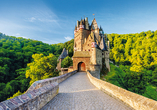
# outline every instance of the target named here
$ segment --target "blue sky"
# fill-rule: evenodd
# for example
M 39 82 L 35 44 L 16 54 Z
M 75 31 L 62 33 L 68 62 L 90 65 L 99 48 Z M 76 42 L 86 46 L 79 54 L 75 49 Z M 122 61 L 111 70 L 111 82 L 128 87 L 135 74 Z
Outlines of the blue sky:
M 98 25 L 102 27 L 105 33 L 109 34 L 112 33 L 124 34 L 129 33 L 138 33 L 144 31 L 152 30 L 153 31 L 157 30 L 157 0 L 0 0 L 0 32 L 12 36 L 21 37 L 33 39 L 41 41 L 45 43 L 51 44 L 60 43 L 66 42 L 74 37 L 74 31 L 73 33 L 75 27 L 76 21 L 81 19 L 87 16 L 90 24 L 94 18 L 93 14 L 94 12 L 96 20 Z

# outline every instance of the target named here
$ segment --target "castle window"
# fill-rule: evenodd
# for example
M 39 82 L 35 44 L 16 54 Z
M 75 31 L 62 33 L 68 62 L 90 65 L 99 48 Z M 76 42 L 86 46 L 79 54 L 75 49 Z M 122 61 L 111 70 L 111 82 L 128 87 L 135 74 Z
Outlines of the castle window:
M 89 47 L 89 44 L 88 45 Z
M 102 55 L 104 55 L 103 52 Z
M 87 50 L 90 51 L 90 50 L 91 49 Z
M 86 51 L 86 50 L 85 49 L 85 51 Z

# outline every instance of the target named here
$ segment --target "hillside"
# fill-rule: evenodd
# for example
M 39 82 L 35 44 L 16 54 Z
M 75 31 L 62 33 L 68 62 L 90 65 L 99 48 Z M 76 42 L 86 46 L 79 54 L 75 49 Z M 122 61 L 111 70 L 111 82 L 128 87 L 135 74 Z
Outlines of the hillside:
M 148 32 L 144 32 L 132 34 L 108 34 L 108 38 L 110 42 L 110 59 L 114 64 L 119 65 L 119 68 L 115 67 L 111 63 L 111 72 L 108 73 L 104 78 L 104 76 L 101 78 L 111 83 L 128 90 L 142 95 L 152 99 L 157 100 L 156 92 L 157 86 L 157 31 L 146 31 Z
M 133 92 L 144 95 L 145 96 L 157 100 L 155 93 L 156 93 L 157 81 L 157 31 L 153 32 L 154 31 L 149 31 L 133 34 L 109 34 L 107 35 L 110 42 L 110 60 L 114 62 L 114 64 L 119 65 L 120 68 L 111 69 L 111 72 L 105 76 L 105 80 Z M 32 54 L 33 55 L 37 53 L 40 54 L 42 53 L 44 56 L 48 56 L 51 52 L 57 59 L 60 54 L 64 48 L 68 49 L 70 58 L 73 56 L 73 50 L 74 40 L 69 41 L 64 43 L 54 44 L 50 45 L 37 40 L 25 39 L 21 37 L 8 36 L 1 33 L 0 34 L 0 90 L 0 101 L 6 100 L 8 98 L 19 91 L 22 92 L 26 91 L 29 86 L 30 78 L 26 78 L 25 74 L 28 69 L 27 64 L 33 62 Z M 112 63 L 110 67 L 113 67 Z
M 44 56 L 48 56 L 50 52 L 51 53 L 54 54 L 56 58 L 56 60 L 64 48 L 68 49 L 70 57 L 71 56 L 73 55 L 73 39 L 70 41 L 63 43 L 49 45 L 40 41 L 35 40 L 27 39 L 20 37 L 8 36 L 4 34 L 0 33 L 0 88 L 0 101 L 6 100 L 6 99 L 10 97 L 15 93 L 19 91 L 22 92 L 26 91 L 29 86 L 30 78 L 26 78 L 25 74 L 27 69 L 28 69 L 27 64 L 33 61 L 32 56 L 32 55 L 36 53 L 40 54 L 41 52 Z
M 138 80 L 138 78 L 131 77 L 130 76 L 128 80 L 127 78 L 127 74 L 132 74 L 131 71 L 128 70 L 129 66 L 126 66 L 120 65 L 120 67 L 116 67 L 115 65 L 110 63 L 111 69 L 110 73 L 109 71 L 107 75 L 103 75 L 102 74 L 101 79 L 111 83 L 118 86 L 130 91 L 137 93 L 144 96 L 152 99 L 157 101 L 156 86 L 155 86 L 150 83 L 148 83 L 144 85 L 146 87 L 144 88 L 140 88 L 141 90 L 144 89 L 146 90 L 142 93 L 138 91 L 140 91 L 138 88 L 140 87 L 140 84 L 142 82 L 144 81 L 140 80 L 139 81 L 140 83 L 139 83 L 135 80 Z M 125 82 L 130 79 L 132 81 L 127 81 L 131 83 L 129 84 L 132 85 L 131 87 L 127 85 L 130 85 Z M 146 80 L 147 79 L 152 77 L 148 77 L 148 75 L 145 76 Z M 150 71 L 148 71 L 147 74 L 150 73 Z M 125 71 L 124 69 L 125 67 Z M 142 74 L 144 74 L 143 72 Z M 136 83 L 134 83 L 135 81 Z M 137 85 L 135 84 L 137 83 Z M 136 89 L 137 91 L 135 91 Z M 131 73 L 128 73 L 129 72 Z

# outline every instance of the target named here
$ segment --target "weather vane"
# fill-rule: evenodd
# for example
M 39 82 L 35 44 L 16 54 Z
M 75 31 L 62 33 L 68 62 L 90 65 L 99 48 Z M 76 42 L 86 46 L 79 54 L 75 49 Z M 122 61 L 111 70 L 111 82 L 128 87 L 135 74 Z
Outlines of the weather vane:
M 95 18 L 95 14 L 93 13 L 94 18 Z

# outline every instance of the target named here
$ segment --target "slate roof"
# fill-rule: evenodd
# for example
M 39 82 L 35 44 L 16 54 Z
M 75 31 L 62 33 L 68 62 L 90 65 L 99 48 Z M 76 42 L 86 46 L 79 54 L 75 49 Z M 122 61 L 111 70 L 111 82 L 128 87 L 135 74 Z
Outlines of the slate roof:
M 59 61 L 59 59 L 63 59 L 68 56 L 68 50 L 67 50 L 64 48 L 61 54 L 58 59 Z
M 100 50 L 107 51 L 107 48 L 104 37 L 102 37 L 99 47 L 102 49 Z
M 90 57 L 90 55 L 88 51 L 76 51 L 73 56 L 73 58 L 75 58 L 78 57 L 76 58 L 81 57 Z

